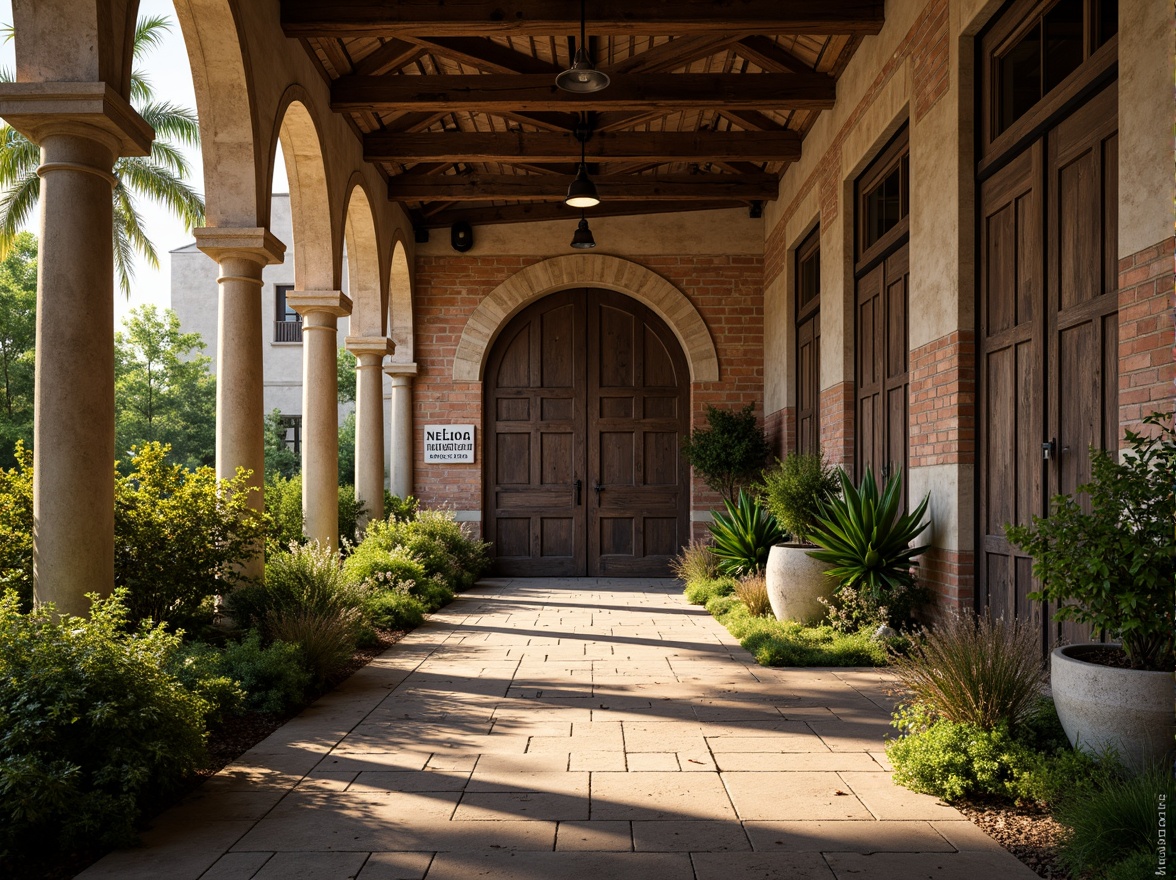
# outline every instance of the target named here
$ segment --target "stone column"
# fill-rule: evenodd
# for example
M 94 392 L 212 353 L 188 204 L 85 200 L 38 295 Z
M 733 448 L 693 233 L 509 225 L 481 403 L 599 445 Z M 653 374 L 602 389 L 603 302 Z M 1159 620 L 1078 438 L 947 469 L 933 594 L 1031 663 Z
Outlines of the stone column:
M 302 456 L 303 530 L 306 537 L 332 549 L 338 549 L 338 415 L 337 318 L 351 314 L 351 300 L 340 291 L 296 291 L 287 295 L 287 302 L 303 317 L 303 451 Z
M 249 485 L 258 489 L 251 495 L 251 503 L 259 513 L 264 509 L 264 398 L 263 371 L 262 274 L 265 266 L 282 262 L 286 247 L 264 228 L 204 228 L 194 231 L 198 248 L 217 262 L 219 269 L 217 364 L 216 447 L 216 471 L 218 479 L 234 478 L 239 467 L 250 472 Z M 242 562 L 243 575 L 261 579 L 264 565 L 263 548 L 258 546 L 256 555 Z
M 348 337 L 344 343 L 357 359 L 355 486 L 357 500 L 365 504 L 366 512 L 363 522 L 384 519 L 384 437 L 383 414 L 383 358 L 394 353 L 394 343 L 385 337 Z
M 391 377 L 392 385 L 390 424 L 391 432 L 391 458 L 390 491 L 393 495 L 403 498 L 413 494 L 414 489 L 413 480 L 414 457 L 413 452 L 413 380 L 417 373 L 417 364 L 392 364 L 384 368 L 385 373 Z
M 154 133 L 124 100 L 102 83 L 5 83 L 0 94 L 0 116 L 41 147 L 40 236 L 36 331 L 33 508 L 33 570 L 35 602 L 54 602 L 61 613 L 84 615 L 90 608 L 85 593 L 110 594 L 114 578 L 114 402 L 112 192 L 117 181 L 111 171 L 118 155 L 146 155 Z

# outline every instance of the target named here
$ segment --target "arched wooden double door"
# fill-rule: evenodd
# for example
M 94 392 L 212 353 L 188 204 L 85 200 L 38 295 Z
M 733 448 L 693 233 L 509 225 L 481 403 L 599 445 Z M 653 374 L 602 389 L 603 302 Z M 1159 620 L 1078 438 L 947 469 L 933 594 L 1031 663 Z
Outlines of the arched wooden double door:
M 497 573 L 520 576 L 665 576 L 671 558 L 688 538 L 687 471 L 680 453 L 682 438 L 689 429 L 687 364 L 677 341 L 664 322 L 643 305 L 619 293 L 599 290 L 574 290 L 552 295 L 529 306 L 508 324 L 493 347 L 485 374 L 485 539 L 491 542 Z

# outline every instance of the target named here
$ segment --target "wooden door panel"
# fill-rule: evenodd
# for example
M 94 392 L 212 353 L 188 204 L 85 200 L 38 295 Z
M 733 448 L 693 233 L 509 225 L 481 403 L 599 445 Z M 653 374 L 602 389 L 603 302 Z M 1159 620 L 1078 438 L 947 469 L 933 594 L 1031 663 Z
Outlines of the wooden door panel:
M 814 454 L 819 448 L 819 313 L 800 324 L 797 331 L 797 420 L 796 437 L 798 451 L 803 454 Z

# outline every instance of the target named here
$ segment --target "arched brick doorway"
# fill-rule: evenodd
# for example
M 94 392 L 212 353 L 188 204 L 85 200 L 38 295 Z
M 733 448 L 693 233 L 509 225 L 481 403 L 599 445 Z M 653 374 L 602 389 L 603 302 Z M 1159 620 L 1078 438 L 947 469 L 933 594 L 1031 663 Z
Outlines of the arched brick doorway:
M 667 576 L 669 560 L 688 538 L 688 471 L 680 455 L 681 439 L 689 429 L 689 370 L 680 345 L 666 323 L 641 302 L 616 292 L 591 288 L 558 292 L 526 307 L 505 326 L 491 349 L 485 372 L 485 538 L 492 542 L 497 573 L 521 576 Z

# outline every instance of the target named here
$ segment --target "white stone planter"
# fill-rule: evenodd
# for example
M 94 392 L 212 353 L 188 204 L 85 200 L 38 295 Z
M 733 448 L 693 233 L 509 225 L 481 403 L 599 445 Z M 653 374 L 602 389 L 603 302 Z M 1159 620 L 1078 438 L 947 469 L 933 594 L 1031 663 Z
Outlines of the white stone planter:
M 818 622 L 826 616 L 827 608 L 818 600 L 822 597 L 829 599 L 836 585 L 825 573 L 830 566 L 809 556 L 808 551 L 816 549 L 813 545 L 801 544 L 779 544 L 773 546 L 769 553 L 765 573 L 768 595 L 773 613 L 778 620 L 790 619 L 809 624 Z
M 1097 752 L 1112 746 L 1129 768 L 1141 770 L 1172 752 L 1176 727 L 1174 708 L 1174 679 L 1171 673 L 1116 668 L 1076 659 L 1070 653 L 1080 653 L 1085 644 L 1056 648 L 1051 655 L 1051 687 L 1059 718 L 1071 743 L 1087 751 Z

